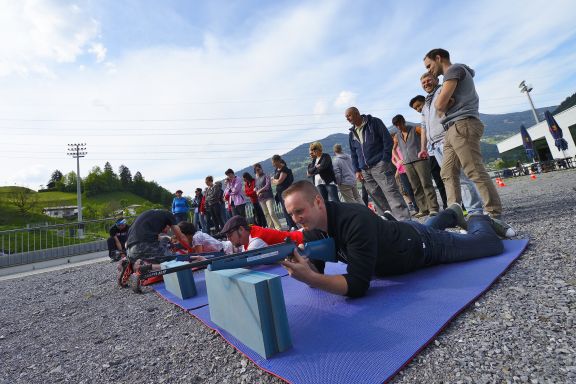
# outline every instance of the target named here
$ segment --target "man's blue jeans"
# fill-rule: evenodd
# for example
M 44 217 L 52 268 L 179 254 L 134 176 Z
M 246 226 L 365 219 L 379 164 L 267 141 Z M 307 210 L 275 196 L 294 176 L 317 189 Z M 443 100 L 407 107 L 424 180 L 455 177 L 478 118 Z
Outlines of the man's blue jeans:
M 490 256 L 499 255 L 503 250 L 503 246 L 502 242 L 491 226 L 489 217 L 485 215 L 472 215 L 468 221 L 468 233 L 464 234 L 445 231 L 444 228 L 455 227 L 457 220 L 456 213 L 449 209 L 443 211 L 438 215 L 429 219 L 425 224 L 421 224 L 414 221 L 408 222 L 420 233 L 424 247 L 424 263 L 421 267 L 464 261 Z

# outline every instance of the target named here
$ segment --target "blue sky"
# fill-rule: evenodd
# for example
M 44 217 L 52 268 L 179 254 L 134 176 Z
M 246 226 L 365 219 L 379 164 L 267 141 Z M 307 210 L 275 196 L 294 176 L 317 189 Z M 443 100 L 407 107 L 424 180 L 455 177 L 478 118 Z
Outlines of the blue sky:
M 416 1 L 403 3 L 388 1 L 274 1 L 64 1 L 0 0 L 0 147 L 0 185 L 24 185 L 36 189 L 46 182 L 54 168 L 66 172 L 76 169 L 74 161 L 66 156 L 66 143 L 87 142 L 88 156 L 82 160 L 82 175 L 109 159 L 116 170 L 121 163 L 166 187 L 191 192 L 209 173 L 220 179 L 227 168 L 239 169 L 277 153 L 284 153 L 303 142 L 319 139 L 335 132 L 347 132 L 344 109 L 354 104 L 363 112 L 380 117 L 388 126 L 393 115 L 401 113 L 414 122 L 419 118 L 407 105 L 412 96 L 422 93 L 418 80 L 424 69 L 422 58 L 430 48 L 441 47 L 450 50 L 454 62 L 464 62 L 476 70 L 476 83 L 483 113 L 504 113 L 529 109 L 526 98 L 517 87 L 522 79 L 534 85 L 533 98 L 537 107 L 557 104 L 576 91 L 576 25 L 572 19 L 576 9 L 574 1 L 484 1 L 479 3 Z

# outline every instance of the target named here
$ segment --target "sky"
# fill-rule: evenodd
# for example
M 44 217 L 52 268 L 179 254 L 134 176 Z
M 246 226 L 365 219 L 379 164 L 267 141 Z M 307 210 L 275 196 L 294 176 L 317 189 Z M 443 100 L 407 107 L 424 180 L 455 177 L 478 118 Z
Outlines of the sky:
M 576 22 L 576 2 L 570 0 L 496 1 L 469 2 L 455 1 L 277 1 L 97 0 L 75 1 L 0 0 L 0 185 L 21 185 L 37 190 L 47 183 L 54 169 L 66 173 L 76 170 L 76 160 L 67 154 L 68 144 L 85 143 L 87 155 L 80 160 L 81 176 L 109 161 L 116 171 L 121 164 L 172 191 L 181 189 L 190 196 L 196 187 L 203 187 L 207 174 L 221 180 L 227 168 L 240 169 L 276 154 L 283 154 L 305 142 L 321 139 L 333 133 L 346 133 L 349 126 L 344 117 L 345 108 L 356 105 L 362 113 L 380 117 L 388 127 L 394 115 L 401 113 L 410 121 L 418 121 L 418 115 L 407 106 L 411 97 L 423 93 L 418 80 L 424 71 L 423 57 L 431 48 L 447 48 L 453 62 L 464 63 L 475 69 L 481 113 L 504 113 L 529 110 L 528 100 L 517 86 L 523 79 L 534 87 L 531 94 L 536 107 L 555 106 L 576 91 Z

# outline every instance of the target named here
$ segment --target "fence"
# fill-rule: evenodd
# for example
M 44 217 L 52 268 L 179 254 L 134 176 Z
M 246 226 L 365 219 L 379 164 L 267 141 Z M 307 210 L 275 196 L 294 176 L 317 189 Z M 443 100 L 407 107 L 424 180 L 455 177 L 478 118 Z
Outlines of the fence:
M 107 249 L 106 240 L 109 229 L 115 222 L 114 218 L 91 220 L 80 223 L 76 222 L 41 226 L 10 230 L 0 231 L 0 267 L 5 267 L 24 264 L 99 251 Z

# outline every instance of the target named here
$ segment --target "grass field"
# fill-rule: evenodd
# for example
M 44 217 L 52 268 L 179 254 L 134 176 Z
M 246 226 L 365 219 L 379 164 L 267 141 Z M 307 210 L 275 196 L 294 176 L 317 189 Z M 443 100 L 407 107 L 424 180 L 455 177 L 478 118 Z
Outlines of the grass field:
M 12 229 L 25 227 L 29 224 L 60 223 L 68 221 L 63 219 L 50 218 L 42 213 L 43 208 L 61 206 L 77 205 L 77 200 L 76 193 L 66 192 L 35 192 L 23 187 L 6 186 L 0 188 L 0 230 Z M 90 207 L 96 210 L 102 210 L 106 211 L 117 210 L 125 206 L 136 204 L 140 205 L 153 206 L 149 201 L 129 192 L 122 192 L 118 191 L 87 198 L 83 197 L 82 202 L 84 207 Z M 11 197 L 17 192 L 28 192 L 32 194 L 32 199 L 37 199 L 37 205 L 26 214 L 22 214 L 15 205 L 10 202 Z

